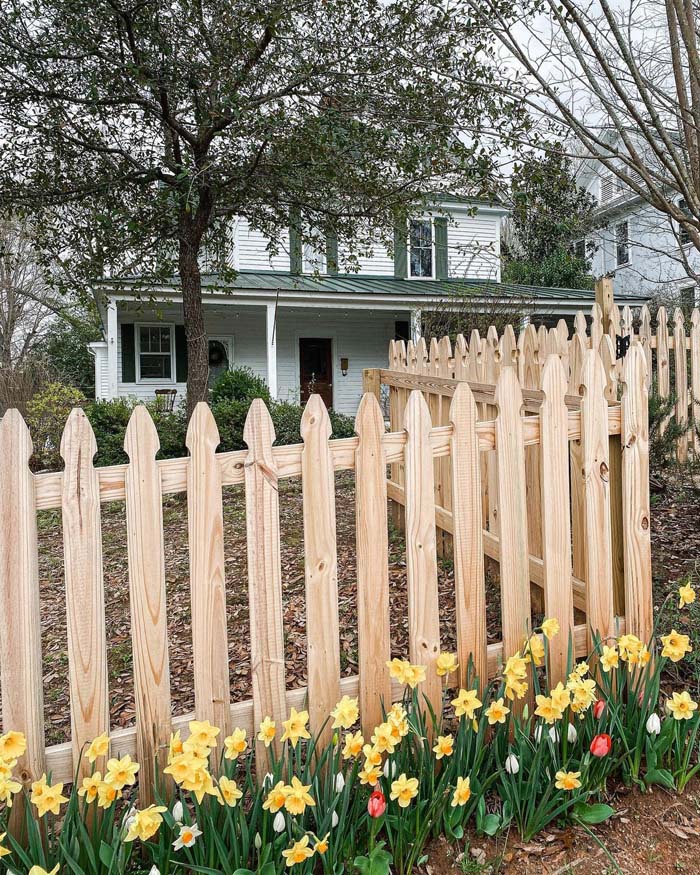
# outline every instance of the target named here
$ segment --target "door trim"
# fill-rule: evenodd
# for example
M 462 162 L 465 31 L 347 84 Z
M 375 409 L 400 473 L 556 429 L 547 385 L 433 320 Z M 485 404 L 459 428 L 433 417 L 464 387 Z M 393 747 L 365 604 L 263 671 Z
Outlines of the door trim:
M 335 331 L 328 331 L 323 329 L 315 332 L 309 331 L 299 331 L 295 332 L 294 352 L 295 360 L 295 394 L 297 399 L 297 403 L 301 404 L 301 380 L 300 357 L 300 340 L 307 339 L 326 339 L 331 341 L 331 369 L 333 385 L 331 389 L 333 406 L 334 407 L 337 400 L 336 390 L 339 369 L 336 365 L 336 358 L 337 336 Z

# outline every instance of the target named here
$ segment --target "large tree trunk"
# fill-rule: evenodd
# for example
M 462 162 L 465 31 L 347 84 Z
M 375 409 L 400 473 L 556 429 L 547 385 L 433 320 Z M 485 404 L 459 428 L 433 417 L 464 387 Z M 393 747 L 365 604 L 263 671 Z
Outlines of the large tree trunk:
M 189 233 L 180 235 L 179 250 L 179 269 L 183 301 L 183 310 L 188 359 L 187 396 L 187 414 L 189 419 L 196 404 L 200 401 L 206 401 L 208 396 L 208 342 L 204 322 L 201 288 L 201 276 L 198 263 L 198 253 L 201 234 L 198 239 L 195 230 L 190 228 Z

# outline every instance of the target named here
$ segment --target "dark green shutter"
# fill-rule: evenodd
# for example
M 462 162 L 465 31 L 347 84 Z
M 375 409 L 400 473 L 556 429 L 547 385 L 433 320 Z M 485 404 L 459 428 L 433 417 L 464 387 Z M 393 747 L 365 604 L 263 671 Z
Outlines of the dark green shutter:
M 302 252 L 301 219 L 300 212 L 297 207 L 293 207 L 290 211 L 289 244 L 290 248 L 290 272 L 294 274 L 302 274 Z
M 326 255 L 327 273 L 330 275 L 338 275 L 338 244 L 337 235 L 333 232 L 329 232 L 326 236 Z
M 135 325 L 131 323 L 121 323 L 121 360 L 122 382 L 129 383 L 136 383 L 135 343 Z
M 187 343 L 185 329 L 184 325 L 175 325 L 175 346 L 176 368 L 176 382 L 181 383 L 186 383 L 188 375 L 188 366 Z
M 439 217 L 434 219 L 435 248 L 436 270 L 436 279 L 449 279 L 448 252 L 448 221 L 446 217 Z
M 407 233 L 405 223 L 397 223 L 394 228 L 394 274 L 395 278 L 406 279 L 408 274 L 407 249 Z

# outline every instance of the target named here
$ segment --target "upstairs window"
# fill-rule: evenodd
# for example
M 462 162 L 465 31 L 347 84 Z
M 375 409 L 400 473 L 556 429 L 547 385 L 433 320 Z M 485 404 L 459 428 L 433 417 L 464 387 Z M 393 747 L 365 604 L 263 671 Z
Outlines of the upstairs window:
M 433 241 L 432 224 L 431 219 L 411 220 L 409 234 L 409 247 L 410 251 L 409 268 L 409 276 L 413 278 L 433 278 Z
M 616 261 L 617 267 L 629 264 L 630 260 L 629 243 L 629 227 L 627 221 L 619 223 L 615 227 Z
M 574 257 L 582 261 L 586 260 L 586 239 L 580 239 L 575 241 L 572 245 L 572 253 Z
M 139 379 L 144 380 L 172 380 L 173 366 L 173 349 L 172 326 L 164 326 L 140 325 L 138 329 L 138 347 Z

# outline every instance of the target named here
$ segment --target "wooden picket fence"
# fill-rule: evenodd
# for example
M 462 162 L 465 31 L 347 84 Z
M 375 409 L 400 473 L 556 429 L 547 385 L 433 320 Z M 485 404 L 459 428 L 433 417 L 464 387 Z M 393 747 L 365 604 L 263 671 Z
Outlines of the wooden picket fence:
M 401 694 L 386 668 L 390 655 L 388 496 L 401 501 L 405 516 L 410 659 L 429 667 L 424 690 L 438 714 L 441 710 L 442 684 L 432 669 L 440 650 L 436 524 L 452 536 L 460 684 L 465 682 L 470 657 L 480 678 L 495 676 L 504 657 L 521 647 L 531 621 L 530 582 L 543 592 L 547 613 L 558 618 L 563 630 L 550 649 L 550 667 L 555 679 L 565 676 L 569 631 L 577 654 L 587 654 L 591 628 L 606 636 L 626 628 L 646 637 L 651 627 L 646 365 L 642 347 L 635 343 L 625 361 L 622 400 L 608 405 L 603 360 L 593 351 L 581 353 L 581 393 L 569 394 L 560 356 L 549 356 L 542 370 L 541 389 L 522 389 L 514 368 L 502 367 L 493 385 L 467 381 L 458 360 L 455 378 L 386 373 L 405 398 L 402 422 L 388 433 L 375 394 L 365 393 L 357 413 L 355 438 L 332 440 L 328 414 L 319 396 L 310 398 L 302 419 L 303 444 L 277 447 L 271 418 L 262 400 L 253 401 L 244 430 L 247 451 L 216 453 L 219 437 L 210 408 L 200 403 L 188 425 L 188 457 L 157 461 L 158 435 L 146 407 L 135 408 L 124 439 L 129 464 L 94 468 L 96 445 L 91 426 L 80 408 L 71 412 L 60 444 L 65 471 L 35 474 L 30 471 L 31 436 L 18 411 L 9 411 L 0 424 L 0 661 L 3 727 L 24 731 L 29 746 L 19 765 L 22 781 L 30 782 L 49 769 L 55 780 L 68 781 L 88 768 L 81 752 L 90 738 L 110 730 L 102 550 L 101 505 L 125 500 L 136 716 L 134 726 L 111 731 L 111 755 L 135 754 L 141 764 L 140 801 L 149 801 L 156 759 L 163 766 L 171 731 L 184 728 L 192 717 L 211 720 L 226 732 L 239 725 L 252 737 L 261 718 L 286 719 L 289 707 L 308 705 L 312 729 L 329 738 L 328 713 L 342 694 L 359 695 L 363 730 L 368 733 L 381 718 L 381 707 Z M 36 511 L 53 508 L 62 512 L 72 742 L 45 748 Z M 172 716 L 164 572 L 163 495 L 185 492 L 187 496 L 195 698 L 195 713 Z M 252 700 L 232 702 L 230 695 L 225 596 L 222 487 L 244 485 L 247 534 Z M 286 690 L 280 554 L 279 479 L 302 478 L 305 563 L 308 688 Z M 356 501 L 358 676 L 340 678 L 334 473 L 354 470 Z M 610 510 L 609 450 L 612 440 L 624 447 L 621 473 L 624 552 L 624 606 L 619 606 L 613 588 Z M 572 575 L 569 467 L 572 443 L 579 445 L 585 519 L 584 574 Z M 534 557 L 528 547 L 527 453 L 541 451 L 541 556 Z M 487 645 L 484 554 L 499 559 L 503 641 Z M 497 462 L 499 535 L 482 524 L 482 459 L 492 453 Z M 440 403 L 432 412 L 421 390 L 400 382 L 408 378 L 437 384 Z M 449 474 L 450 510 L 436 500 L 434 466 Z M 401 464 L 404 477 L 387 481 L 387 467 Z M 574 607 L 583 612 L 574 626 Z

